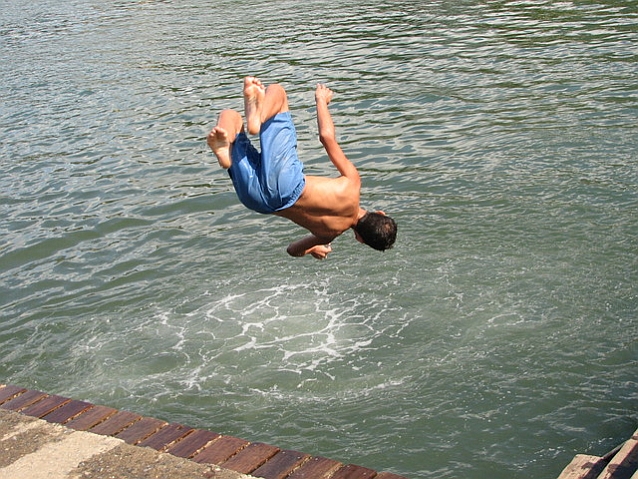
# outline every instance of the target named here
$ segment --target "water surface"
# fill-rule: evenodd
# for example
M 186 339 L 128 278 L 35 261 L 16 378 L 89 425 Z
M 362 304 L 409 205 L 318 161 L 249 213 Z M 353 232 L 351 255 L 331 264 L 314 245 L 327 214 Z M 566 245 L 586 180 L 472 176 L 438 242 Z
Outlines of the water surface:
M 638 7 L 629 1 L 292 2 L 112 1 L 0 1 L 1 157 L 0 198 L 0 380 L 415 478 L 553 478 L 578 453 L 604 454 L 638 428 L 637 359 L 638 116 L 637 81 Z M 292 224 L 246 211 L 236 200 L 229 178 L 217 167 L 204 139 L 221 108 L 241 108 L 241 78 L 249 73 L 286 86 L 299 135 L 299 151 L 309 174 L 335 175 L 316 137 L 313 91 L 316 82 L 326 82 L 336 93 L 331 107 L 341 143 L 363 175 L 362 205 L 394 215 L 400 227 L 396 248 L 382 254 L 358 245 L 348 233 L 334 242 L 329 261 L 287 258 L 285 246 L 305 232 Z

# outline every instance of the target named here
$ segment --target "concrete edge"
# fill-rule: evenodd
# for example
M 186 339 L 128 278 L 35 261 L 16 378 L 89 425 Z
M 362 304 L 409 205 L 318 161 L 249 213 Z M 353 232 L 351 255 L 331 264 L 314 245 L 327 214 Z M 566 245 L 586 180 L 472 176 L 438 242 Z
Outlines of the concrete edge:
M 219 479 L 252 479 L 252 477 L 214 465 L 200 464 L 146 447 L 130 445 L 119 439 L 83 431 L 78 431 L 16 412 L 0 409 L 0 479 L 106 479 L 110 478 L 125 479 L 188 479 L 192 478 Z

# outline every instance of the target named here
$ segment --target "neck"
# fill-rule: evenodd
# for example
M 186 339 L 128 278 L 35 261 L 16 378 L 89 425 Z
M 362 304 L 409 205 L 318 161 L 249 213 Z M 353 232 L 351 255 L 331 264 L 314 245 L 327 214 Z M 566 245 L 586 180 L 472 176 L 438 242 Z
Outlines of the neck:
M 355 223 L 355 224 L 352 225 L 352 228 L 356 227 L 356 226 L 361 218 L 363 218 L 368 212 L 368 211 L 360 207 L 357 215 L 357 219 Z

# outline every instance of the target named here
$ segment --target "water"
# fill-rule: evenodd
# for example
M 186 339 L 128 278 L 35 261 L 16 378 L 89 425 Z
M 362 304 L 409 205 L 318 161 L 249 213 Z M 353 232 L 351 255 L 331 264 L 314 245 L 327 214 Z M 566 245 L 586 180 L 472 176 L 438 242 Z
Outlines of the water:
M 2 0 L 0 4 L 0 68 L 3 90 L 0 112 L 2 175 L 0 179 L 0 381 L 12 383 L 416 478 L 553 478 L 579 451 L 603 455 L 638 428 L 637 362 L 638 130 L 638 4 L 629 1 L 353 2 L 268 2 Z M 249 73 L 287 87 L 308 174 L 334 175 L 316 138 L 313 88 L 324 81 L 337 93 L 331 107 L 342 145 L 363 176 L 363 206 L 387 211 L 400 226 L 396 249 L 381 254 L 357 244 L 348 233 L 336 241 L 329 261 L 287 258 L 285 246 L 304 232 L 284 220 L 251 213 L 238 204 L 229 181 L 208 150 L 204 139 L 221 108 L 241 108 L 241 78 Z

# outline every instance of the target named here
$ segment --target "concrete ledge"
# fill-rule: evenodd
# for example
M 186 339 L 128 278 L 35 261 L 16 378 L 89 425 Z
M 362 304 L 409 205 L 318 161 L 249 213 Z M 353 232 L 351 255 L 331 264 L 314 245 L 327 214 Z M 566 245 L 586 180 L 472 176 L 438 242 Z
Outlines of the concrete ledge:
M 213 465 L 200 464 L 146 447 L 132 446 L 117 438 L 72 429 L 15 412 L 0 409 L 0 479 L 177 479 L 203 478 L 208 479 L 245 479 L 251 477 Z
M 399 475 L 387 472 L 378 473 L 371 469 L 291 450 L 186 426 L 90 403 L 13 385 L 0 385 L 0 409 L 19 416 L 6 416 L 4 426 L 9 428 L 4 435 L 0 418 L 0 444 L 22 445 L 16 448 L 4 447 L 7 455 L 3 476 L 12 479 L 56 478 L 61 477 L 137 478 L 200 477 L 234 479 L 251 476 L 268 479 L 407 479 Z M 42 418 L 47 424 L 29 422 L 23 423 L 21 417 L 27 422 Z M 48 472 L 43 476 L 37 475 L 41 469 Z M 10 425 L 17 420 L 18 425 Z

